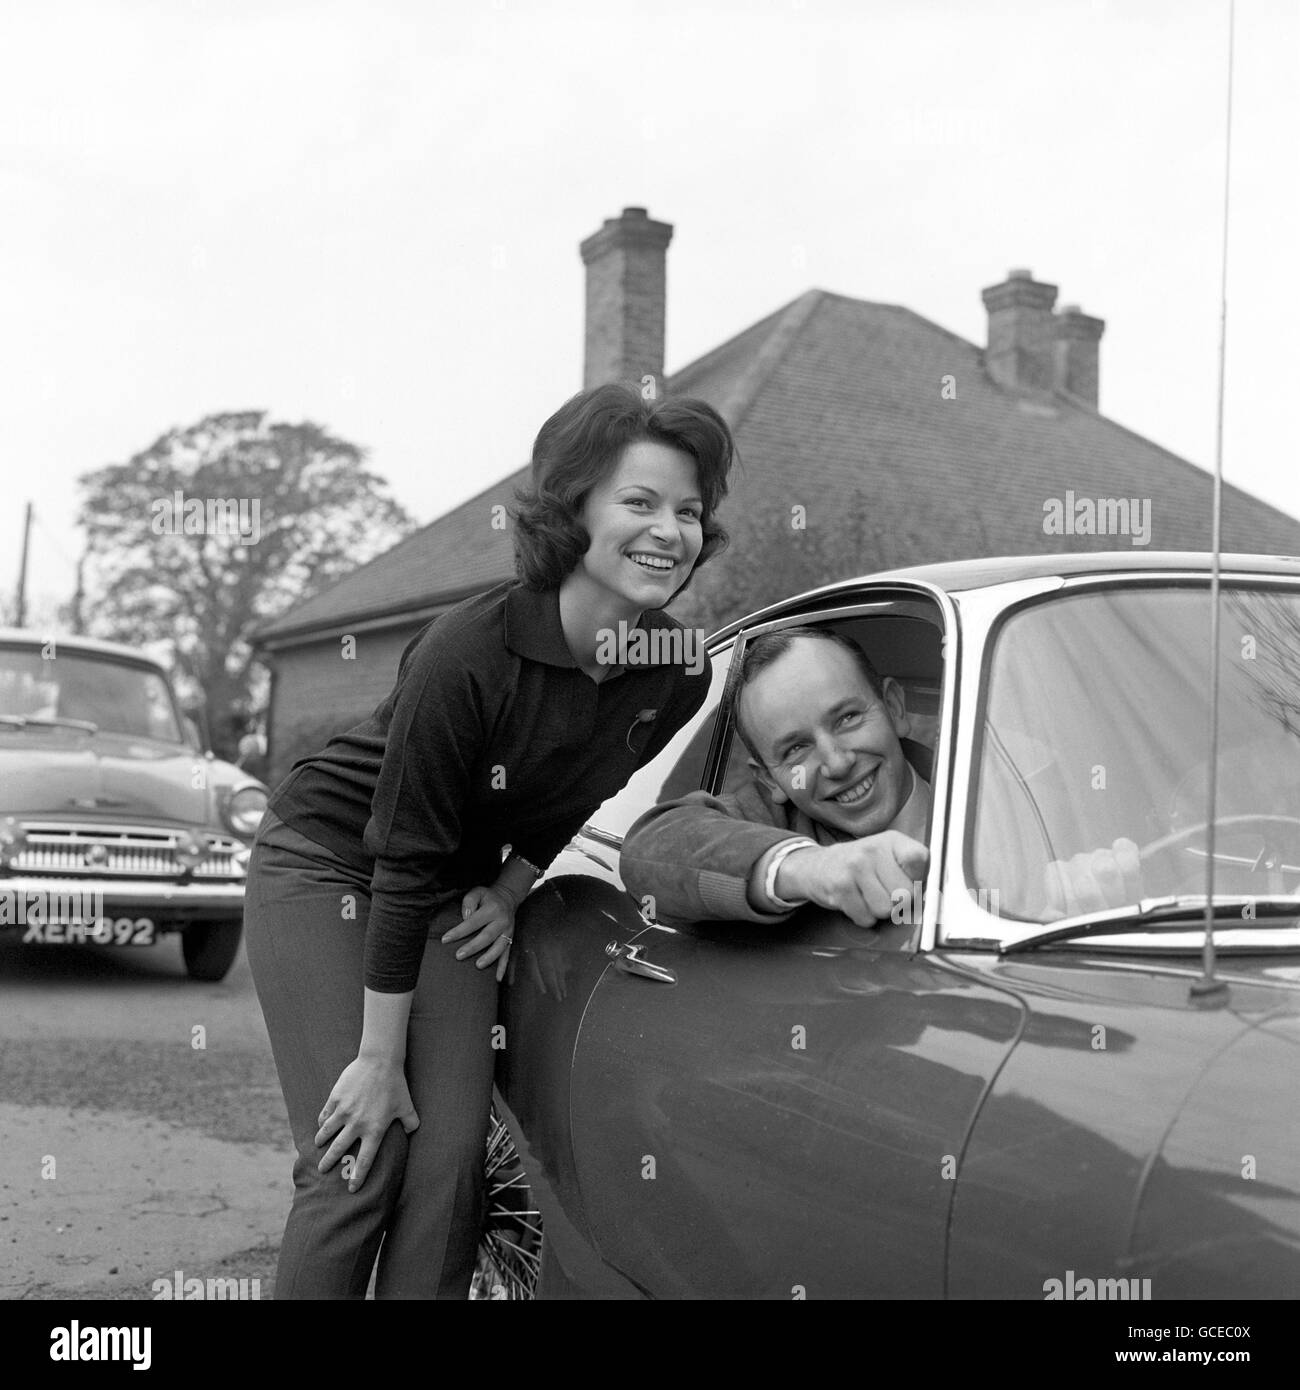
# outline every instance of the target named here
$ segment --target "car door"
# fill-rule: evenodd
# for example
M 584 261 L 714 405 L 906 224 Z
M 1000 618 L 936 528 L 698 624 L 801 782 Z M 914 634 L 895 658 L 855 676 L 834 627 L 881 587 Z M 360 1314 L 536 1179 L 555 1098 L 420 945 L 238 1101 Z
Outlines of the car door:
M 636 942 L 671 981 L 607 968 L 587 1003 L 573 1054 L 570 1119 L 576 1177 L 593 1245 L 608 1264 L 649 1295 L 671 1297 L 922 1297 L 943 1295 L 946 1229 L 958 1163 L 976 1112 L 1021 1023 L 1020 1005 L 1009 995 L 916 949 L 919 933 L 908 921 L 861 929 L 839 914 L 808 907 L 777 927 L 738 922 L 646 927 Z M 835 620 L 870 635 L 872 619 L 898 621 L 899 608 L 879 599 L 832 613 L 765 624 Z M 722 703 L 705 785 L 716 791 L 734 777 L 727 702 Z

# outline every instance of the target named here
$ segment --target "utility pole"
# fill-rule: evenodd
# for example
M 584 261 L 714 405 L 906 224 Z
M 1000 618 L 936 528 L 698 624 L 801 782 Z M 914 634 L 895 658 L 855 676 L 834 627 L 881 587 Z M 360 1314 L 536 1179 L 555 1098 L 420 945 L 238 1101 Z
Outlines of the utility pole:
M 32 505 L 30 499 L 26 504 L 23 536 L 16 603 L 16 626 L 22 628 L 25 624 L 26 583 L 30 533 L 33 513 Z
M 84 548 L 77 559 L 76 574 L 76 588 L 71 603 L 70 619 L 72 632 L 79 635 L 85 634 L 85 628 L 83 614 L 84 596 L 84 567 L 86 559 L 86 552 Z

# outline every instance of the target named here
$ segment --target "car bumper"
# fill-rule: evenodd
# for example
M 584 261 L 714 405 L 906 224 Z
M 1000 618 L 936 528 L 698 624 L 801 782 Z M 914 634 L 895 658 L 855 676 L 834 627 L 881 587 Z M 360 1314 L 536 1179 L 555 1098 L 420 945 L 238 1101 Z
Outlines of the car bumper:
M 156 880 L 111 881 L 38 875 L 22 875 L 0 879 L 0 896 L 20 901 L 28 912 L 32 902 L 63 898 L 84 903 L 88 896 L 95 896 L 103 915 L 149 916 L 160 928 L 196 920 L 239 920 L 242 916 L 245 881 L 180 883 Z M 8 915 L 12 925 L 17 914 L 12 911 Z

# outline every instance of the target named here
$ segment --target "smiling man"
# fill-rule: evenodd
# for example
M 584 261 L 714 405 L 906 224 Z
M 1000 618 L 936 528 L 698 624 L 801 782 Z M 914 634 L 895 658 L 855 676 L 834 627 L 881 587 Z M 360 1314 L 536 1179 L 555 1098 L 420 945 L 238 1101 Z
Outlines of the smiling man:
M 620 867 L 624 885 L 664 925 L 708 919 L 778 923 L 809 901 L 842 912 L 860 926 L 890 919 L 898 902 L 914 902 L 928 863 L 931 752 L 913 739 L 901 685 L 880 675 L 857 644 L 827 628 L 792 627 L 758 637 L 744 652 L 735 689 L 735 725 L 750 755 L 750 781 L 733 794 L 718 796 L 699 791 L 654 806 L 631 827 L 622 845 Z M 1041 914 L 1044 921 L 1133 902 L 1140 896 L 1141 873 L 1136 843 L 1118 838 L 1113 845 L 1041 866 Z
M 737 728 L 751 756 L 751 782 L 734 794 L 718 797 L 699 791 L 654 807 L 632 826 L 621 848 L 621 872 L 627 889 L 640 900 L 653 899 L 655 919 L 666 922 L 716 918 L 774 922 L 809 901 L 842 911 L 860 926 L 888 918 L 899 890 L 910 897 L 929 860 L 925 840 L 930 810 L 929 751 L 912 740 L 902 689 L 892 678 L 881 678 L 859 646 L 827 629 L 794 627 L 760 637 L 745 650 L 735 692 Z

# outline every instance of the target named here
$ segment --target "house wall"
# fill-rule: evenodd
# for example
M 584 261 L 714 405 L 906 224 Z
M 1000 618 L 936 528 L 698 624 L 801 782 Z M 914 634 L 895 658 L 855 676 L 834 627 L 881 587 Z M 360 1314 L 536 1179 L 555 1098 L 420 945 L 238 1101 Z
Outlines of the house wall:
M 272 657 L 275 676 L 269 719 L 269 782 L 274 788 L 297 760 L 320 750 L 330 737 L 361 722 L 389 694 L 395 682 L 399 660 L 404 647 L 428 620 L 354 635 L 355 655 L 348 657 L 338 636 L 281 650 Z

